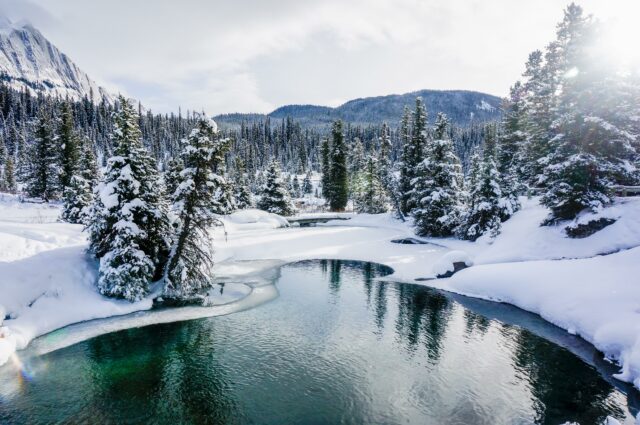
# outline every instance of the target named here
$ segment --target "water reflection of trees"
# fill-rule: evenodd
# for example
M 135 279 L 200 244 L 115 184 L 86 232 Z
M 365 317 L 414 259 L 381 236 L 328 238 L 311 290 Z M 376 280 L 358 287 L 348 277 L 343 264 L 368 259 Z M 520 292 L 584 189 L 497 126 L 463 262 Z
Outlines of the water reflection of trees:
M 91 362 L 91 376 L 95 387 L 94 403 L 100 414 L 100 423 L 116 423 L 124 417 L 135 422 L 155 421 L 165 423 L 233 423 L 238 421 L 240 412 L 236 402 L 231 395 L 230 386 L 223 367 L 216 362 L 215 349 L 209 329 L 195 321 L 154 326 L 152 337 L 149 328 L 133 329 L 88 340 L 88 349 Z
M 504 326 L 516 344 L 513 359 L 515 368 L 520 371 L 519 378 L 527 381 L 535 399 L 534 406 L 536 413 L 535 421 L 539 424 L 556 424 L 568 422 L 587 423 L 602 423 L 608 415 L 623 417 L 623 412 L 609 399 L 615 389 L 602 379 L 594 368 L 580 361 L 569 351 L 535 335 L 526 330 Z
M 395 325 L 396 334 L 399 339 L 406 343 L 409 350 L 415 350 L 421 340 L 426 349 L 429 359 L 435 361 L 439 359 L 452 307 L 451 302 L 443 295 L 435 290 L 415 285 L 398 285 L 396 291 L 398 306 L 398 313 Z

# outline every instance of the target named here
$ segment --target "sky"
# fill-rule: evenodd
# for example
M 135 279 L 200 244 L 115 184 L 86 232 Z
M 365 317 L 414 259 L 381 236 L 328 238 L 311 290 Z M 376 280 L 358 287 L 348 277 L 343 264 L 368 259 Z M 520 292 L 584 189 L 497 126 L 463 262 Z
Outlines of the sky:
M 336 106 L 350 99 L 427 89 L 467 89 L 503 96 L 522 73 L 528 53 L 544 46 L 554 38 L 555 27 L 569 1 L 557 0 L 157 0 L 0 0 L 0 12 L 14 21 L 27 19 L 96 81 L 109 89 L 141 100 L 144 105 L 156 112 L 196 110 L 214 114 L 234 112 L 267 113 L 284 104 L 314 104 Z M 612 50 L 622 56 L 628 51 L 638 52 L 640 0 L 584 0 L 577 3 L 616 30 L 619 41 L 612 42 Z

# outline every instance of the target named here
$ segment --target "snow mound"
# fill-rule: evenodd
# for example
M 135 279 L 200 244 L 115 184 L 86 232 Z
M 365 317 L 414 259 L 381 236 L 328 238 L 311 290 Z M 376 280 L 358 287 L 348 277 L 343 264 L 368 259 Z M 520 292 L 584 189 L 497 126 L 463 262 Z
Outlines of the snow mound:
M 288 227 L 289 223 L 286 218 L 279 215 L 256 209 L 249 209 L 237 211 L 224 218 L 225 224 L 233 230 L 246 230 L 269 229 Z
M 468 254 L 463 251 L 455 250 L 447 253 L 440 258 L 433 264 L 432 269 L 433 274 L 437 276 L 443 275 L 449 272 L 455 271 L 454 263 L 460 262 L 464 263 L 468 267 L 474 265 Z

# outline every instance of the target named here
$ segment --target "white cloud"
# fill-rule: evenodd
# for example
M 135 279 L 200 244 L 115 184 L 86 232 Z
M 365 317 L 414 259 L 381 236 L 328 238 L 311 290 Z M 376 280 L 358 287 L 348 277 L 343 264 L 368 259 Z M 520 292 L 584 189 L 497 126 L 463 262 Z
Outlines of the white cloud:
M 434 0 L 237 0 L 233 2 L 221 0 L 161 0 L 150 2 L 123 0 L 0 0 L 0 9 L 28 17 L 59 47 L 99 82 L 120 88 L 155 110 L 202 109 L 212 113 L 239 111 L 265 112 L 283 103 L 332 103 L 339 99 L 429 88 L 460 88 L 504 94 L 518 76 L 529 51 L 544 46 L 551 38 L 566 2 L 558 0 L 493 0 L 458 0 L 445 2 Z M 625 10 L 634 0 L 611 0 L 606 7 L 596 0 L 583 1 L 587 10 L 608 16 L 615 15 L 610 9 Z

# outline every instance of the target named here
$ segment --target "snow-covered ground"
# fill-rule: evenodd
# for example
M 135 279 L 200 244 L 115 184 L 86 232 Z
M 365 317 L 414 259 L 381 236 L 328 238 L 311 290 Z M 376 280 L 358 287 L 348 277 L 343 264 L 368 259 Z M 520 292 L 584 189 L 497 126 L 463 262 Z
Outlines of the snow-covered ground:
M 588 340 L 609 357 L 620 362 L 622 370 L 618 377 L 640 388 L 640 286 L 637 282 L 640 271 L 640 230 L 640 198 L 626 198 L 600 215 L 619 218 L 616 223 L 585 239 L 573 240 L 566 238 L 561 227 L 540 227 L 539 223 L 546 215 L 546 210 L 538 205 L 537 200 L 523 200 L 523 209 L 504 225 L 502 234 L 494 241 L 482 240 L 472 243 L 451 239 L 434 239 L 423 245 L 407 245 L 390 242 L 395 239 L 414 237 L 410 224 L 401 222 L 388 215 L 349 215 L 349 221 L 338 220 L 316 227 L 288 227 L 281 217 L 255 210 L 242 211 L 225 218 L 225 227 L 215 229 L 216 276 L 231 278 L 256 272 L 288 262 L 309 259 L 346 259 L 379 262 L 395 269 L 389 279 L 424 284 L 463 294 L 510 303 L 540 315 L 549 321 Z M 13 197 L 0 198 L 0 296 L 0 322 L 5 315 L 11 316 L 0 326 L 0 363 L 5 362 L 14 350 L 24 348 L 33 338 L 69 324 L 151 308 L 151 297 L 135 304 L 103 298 L 95 291 L 96 264 L 84 254 L 86 239 L 79 226 L 52 222 L 58 208 L 44 205 L 20 204 Z M 447 269 L 448 263 L 462 259 L 476 264 L 448 279 L 426 280 Z M 120 320 L 115 327 L 135 326 L 136 321 Z

